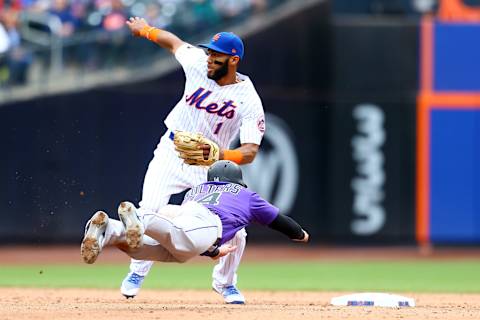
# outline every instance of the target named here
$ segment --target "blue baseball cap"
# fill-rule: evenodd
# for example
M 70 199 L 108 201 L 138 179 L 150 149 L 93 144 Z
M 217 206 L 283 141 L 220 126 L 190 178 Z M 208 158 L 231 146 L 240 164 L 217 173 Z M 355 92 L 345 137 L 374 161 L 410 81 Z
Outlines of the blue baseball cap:
M 199 44 L 200 47 L 206 48 L 222 53 L 233 56 L 238 56 L 243 59 L 244 50 L 244 46 L 242 40 L 238 36 L 233 33 L 229 32 L 221 32 L 216 34 L 211 38 L 210 43 L 206 44 Z

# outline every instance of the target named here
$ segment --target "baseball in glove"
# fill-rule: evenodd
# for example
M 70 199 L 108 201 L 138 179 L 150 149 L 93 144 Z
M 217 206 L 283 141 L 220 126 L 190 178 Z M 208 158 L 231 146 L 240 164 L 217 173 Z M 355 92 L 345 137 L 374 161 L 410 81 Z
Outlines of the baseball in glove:
M 179 153 L 179 157 L 183 159 L 185 163 L 192 165 L 199 165 L 208 166 L 219 160 L 220 151 L 219 147 L 216 143 L 205 137 L 200 133 L 193 133 L 185 131 L 175 131 L 173 141 L 175 145 L 175 150 Z M 209 152 L 204 152 L 205 146 L 209 146 Z

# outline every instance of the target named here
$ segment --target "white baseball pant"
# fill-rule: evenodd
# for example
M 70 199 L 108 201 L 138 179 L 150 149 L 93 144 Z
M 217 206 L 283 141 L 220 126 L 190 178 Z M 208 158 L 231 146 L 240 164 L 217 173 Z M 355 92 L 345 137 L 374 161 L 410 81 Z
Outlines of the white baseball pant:
M 183 263 L 194 257 L 196 257 L 211 247 L 222 234 L 222 225 L 219 217 L 203 206 L 195 202 L 188 202 L 180 206 L 176 205 L 169 206 L 169 211 L 174 211 L 172 215 L 167 215 L 152 213 L 148 213 L 143 216 L 143 223 L 146 235 L 156 242 L 144 241 L 144 245 L 137 249 L 131 249 L 126 246 L 125 231 L 123 225 L 119 220 L 110 219 L 105 234 L 103 246 L 112 245 L 116 245 L 131 257 L 138 259 L 167 262 L 174 262 Z

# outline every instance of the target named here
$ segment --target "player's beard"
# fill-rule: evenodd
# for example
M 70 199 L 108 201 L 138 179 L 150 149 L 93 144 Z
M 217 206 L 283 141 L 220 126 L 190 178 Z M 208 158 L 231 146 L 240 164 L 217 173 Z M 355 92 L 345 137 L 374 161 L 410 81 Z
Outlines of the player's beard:
M 225 61 L 221 67 L 213 72 L 213 74 L 209 75 L 207 72 L 207 77 L 212 80 L 217 81 L 227 75 L 228 71 L 228 61 Z

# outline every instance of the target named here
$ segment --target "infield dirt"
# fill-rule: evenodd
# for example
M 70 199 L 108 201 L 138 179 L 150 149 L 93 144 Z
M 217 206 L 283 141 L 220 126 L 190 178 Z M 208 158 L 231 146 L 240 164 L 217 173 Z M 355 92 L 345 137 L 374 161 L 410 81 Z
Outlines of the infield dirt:
M 418 306 L 411 308 L 347 307 L 336 307 L 329 305 L 331 298 L 348 292 L 249 291 L 242 290 L 247 299 L 247 305 L 226 305 L 219 295 L 210 290 L 203 291 L 183 290 L 142 290 L 141 295 L 134 299 L 127 300 L 120 295 L 119 290 L 71 289 L 0 288 L 0 320 L 65 319 L 72 320 L 107 319 L 172 319 L 205 320 L 215 319 L 230 320 L 338 319 L 480 319 L 480 294 L 452 294 L 398 293 L 415 299 Z M 254 247 L 250 246 L 246 252 L 244 260 L 281 260 L 288 256 L 290 261 L 297 259 L 306 260 L 332 260 L 405 259 L 450 260 L 479 257 L 479 250 L 450 250 L 420 251 L 413 249 L 340 249 L 328 248 L 305 250 L 295 250 L 291 248 Z M 25 264 L 43 262 L 55 263 L 76 262 L 81 263 L 78 246 L 74 247 L 33 247 L 7 247 L 0 249 L 0 265 Z M 106 250 L 102 259 L 105 262 L 118 262 L 127 263 L 128 259 L 116 251 Z
M 126 300 L 115 290 L 73 289 L 36 289 L 2 288 L 0 292 L 2 299 L 0 305 L 0 319 L 10 320 L 53 319 L 83 320 L 90 319 L 187 319 L 191 320 L 224 319 L 252 320 L 257 319 L 283 320 L 306 319 L 480 319 L 480 295 L 452 294 L 405 294 L 416 299 L 417 307 L 411 308 L 347 307 L 334 307 L 329 305 L 330 298 L 340 293 L 332 292 L 278 292 L 244 291 L 249 303 L 245 305 L 227 305 L 222 303 L 222 298 L 212 291 L 183 291 L 143 290 L 140 296 L 134 299 Z

